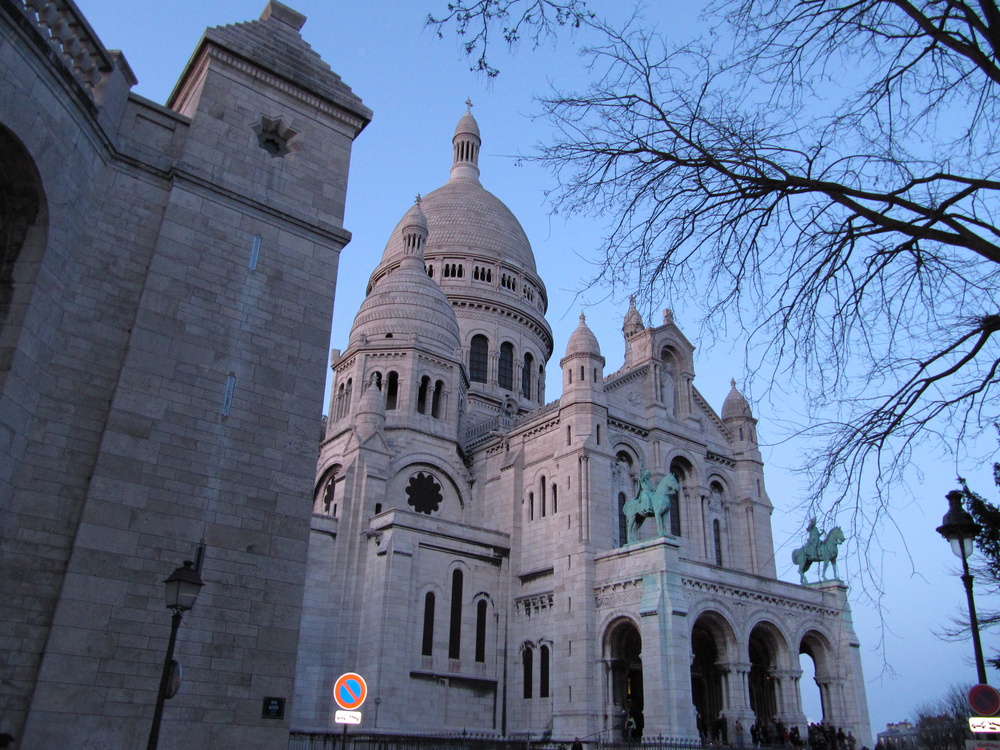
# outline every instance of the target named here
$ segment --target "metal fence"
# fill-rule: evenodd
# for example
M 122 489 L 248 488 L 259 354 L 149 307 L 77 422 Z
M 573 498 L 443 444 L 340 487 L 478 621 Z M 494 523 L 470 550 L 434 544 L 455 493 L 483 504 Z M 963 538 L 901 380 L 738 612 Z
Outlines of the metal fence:
M 569 750 L 572 740 L 562 741 L 541 740 L 536 736 L 507 736 L 466 734 L 425 736 L 417 735 L 395 735 L 347 734 L 346 739 L 341 733 L 319 733 L 291 732 L 288 750 Z M 633 742 L 616 741 L 608 742 L 596 737 L 583 739 L 585 750 L 691 750 L 703 748 L 700 742 L 666 737 L 644 737 L 641 741 Z M 713 750 L 722 750 L 721 746 L 715 746 Z

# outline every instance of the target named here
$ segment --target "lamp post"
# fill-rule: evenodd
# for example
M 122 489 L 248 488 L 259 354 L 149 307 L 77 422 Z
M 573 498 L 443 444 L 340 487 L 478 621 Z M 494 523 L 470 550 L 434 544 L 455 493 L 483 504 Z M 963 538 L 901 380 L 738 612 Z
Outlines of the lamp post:
M 936 530 L 951 543 L 953 553 L 962 560 L 963 570 L 962 580 L 966 590 L 979 684 L 987 684 L 987 680 L 973 593 L 973 579 L 970 573 L 967 560 L 973 550 L 974 541 L 981 528 L 962 506 L 962 491 L 950 491 L 946 496 L 949 502 L 949 511 L 944 515 L 941 526 Z
M 177 633 L 182 617 L 182 613 L 192 608 L 203 584 L 198 571 L 191 561 L 184 561 L 183 566 L 178 568 L 164 581 L 166 590 L 166 605 L 173 613 L 170 634 L 154 714 L 146 750 L 156 750 L 158 744 L 159 730 L 171 672 Z

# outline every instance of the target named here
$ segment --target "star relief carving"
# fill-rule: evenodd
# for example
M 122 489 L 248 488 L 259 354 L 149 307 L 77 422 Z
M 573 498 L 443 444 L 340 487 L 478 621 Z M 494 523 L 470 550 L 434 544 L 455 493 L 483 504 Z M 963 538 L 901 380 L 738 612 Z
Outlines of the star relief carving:
M 282 157 L 301 150 L 301 145 L 292 141 L 299 133 L 287 125 L 281 117 L 273 118 L 261 115 L 261 121 L 251 127 L 258 139 L 258 144 L 274 158 Z

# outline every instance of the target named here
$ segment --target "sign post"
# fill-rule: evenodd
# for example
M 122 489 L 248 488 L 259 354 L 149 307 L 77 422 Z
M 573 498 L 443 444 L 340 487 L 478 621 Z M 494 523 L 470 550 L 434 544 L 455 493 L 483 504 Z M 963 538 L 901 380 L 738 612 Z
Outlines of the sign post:
M 363 677 L 356 673 L 351 672 L 341 675 L 336 681 L 333 688 L 333 699 L 341 709 L 335 713 L 335 722 L 344 725 L 342 740 L 342 750 L 346 750 L 347 728 L 349 724 L 360 725 L 362 714 L 358 710 L 367 697 L 367 685 Z

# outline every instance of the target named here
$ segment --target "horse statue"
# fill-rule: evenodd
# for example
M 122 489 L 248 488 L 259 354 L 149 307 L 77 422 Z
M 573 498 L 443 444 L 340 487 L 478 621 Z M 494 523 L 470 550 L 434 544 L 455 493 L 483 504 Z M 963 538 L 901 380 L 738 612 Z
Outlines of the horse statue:
M 641 474 L 639 490 L 635 498 L 627 501 L 621 509 L 626 518 L 626 527 L 627 545 L 638 541 L 639 528 L 647 517 L 655 517 L 657 526 L 657 536 L 668 536 L 667 518 L 671 507 L 671 497 L 679 494 L 680 486 L 678 481 L 672 473 L 667 473 L 654 488 L 649 470 L 643 469 Z
M 819 580 L 830 580 L 825 578 L 827 567 L 832 564 L 834 579 L 839 579 L 836 562 L 838 555 L 838 546 L 847 539 L 839 526 L 833 527 L 824 540 L 820 540 L 820 534 L 813 519 L 809 526 L 809 541 L 802 547 L 792 551 L 792 562 L 798 567 L 802 584 L 807 584 L 805 574 L 814 562 L 822 564 Z

